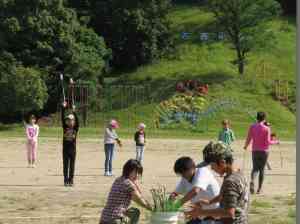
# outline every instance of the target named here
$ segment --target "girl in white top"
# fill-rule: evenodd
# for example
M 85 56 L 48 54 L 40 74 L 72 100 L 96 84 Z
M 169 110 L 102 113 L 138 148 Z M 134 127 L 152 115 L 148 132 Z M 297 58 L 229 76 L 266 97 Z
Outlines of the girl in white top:
M 37 155 L 38 138 L 39 132 L 39 127 L 36 123 L 36 117 L 33 115 L 32 114 L 29 118 L 29 122 L 25 124 L 25 126 L 27 141 L 26 145 L 27 147 L 27 151 L 28 167 L 33 168 L 35 168 L 36 159 Z
M 104 144 L 105 158 L 105 162 L 104 167 L 105 165 L 105 171 L 104 176 L 113 176 L 112 169 L 112 164 L 114 153 L 115 147 L 115 143 L 117 143 L 121 148 L 122 146 L 122 144 L 116 132 L 116 129 L 119 128 L 119 125 L 117 121 L 115 120 L 111 120 L 109 124 L 105 130 L 104 137 Z

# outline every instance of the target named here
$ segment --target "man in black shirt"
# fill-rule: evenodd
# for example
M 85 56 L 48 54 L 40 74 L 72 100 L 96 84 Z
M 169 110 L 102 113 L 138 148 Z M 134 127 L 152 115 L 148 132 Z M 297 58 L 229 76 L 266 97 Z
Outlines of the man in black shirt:
M 76 149 L 76 141 L 77 135 L 79 128 L 79 123 L 78 118 L 75 112 L 75 107 L 73 104 L 73 113 L 68 115 L 69 116 L 65 116 L 65 109 L 67 106 L 67 102 L 62 103 L 62 110 L 61 115 L 63 131 L 63 163 L 64 185 L 67 186 L 73 186 L 74 182 L 73 181 L 75 167 Z

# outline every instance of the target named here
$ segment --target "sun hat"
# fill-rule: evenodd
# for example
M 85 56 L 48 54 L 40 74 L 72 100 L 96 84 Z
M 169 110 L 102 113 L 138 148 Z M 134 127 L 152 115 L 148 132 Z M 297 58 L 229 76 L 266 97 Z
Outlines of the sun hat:
M 140 123 L 138 127 L 139 129 L 143 129 L 147 127 L 146 126 L 144 123 Z
M 227 145 L 220 141 L 216 142 L 212 142 L 211 140 L 208 145 L 207 144 L 203 150 L 203 158 L 206 163 L 208 163 L 212 162 L 217 158 L 226 158 L 230 156 L 232 156 L 232 149 Z

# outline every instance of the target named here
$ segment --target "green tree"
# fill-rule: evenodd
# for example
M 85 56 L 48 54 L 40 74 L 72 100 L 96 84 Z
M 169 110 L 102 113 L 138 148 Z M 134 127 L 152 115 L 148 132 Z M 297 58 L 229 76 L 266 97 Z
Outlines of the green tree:
M 118 69 L 125 68 L 134 68 L 140 65 L 151 62 L 161 57 L 171 49 L 173 44 L 170 29 L 169 21 L 167 17 L 171 4 L 171 0 L 148 0 L 144 1 L 134 0 L 68 0 L 70 6 L 77 9 L 81 18 L 86 18 L 80 20 L 89 21 L 89 25 L 95 29 L 97 33 L 103 35 L 108 45 L 112 50 L 113 55 L 112 60 L 114 67 Z
M 34 110 L 41 110 L 46 102 L 48 98 L 47 89 L 45 83 L 42 78 L 42 71 L 35 68 L 31 68 L 25 67 L 20 63 L 17 62 L 11 54 L 2 54 L 0 57 L 0 73 L 2 80 L 0 83 L 0 99 L 1 105 L 0 114 L 3 116 L 10 114 L 17 113 L 17 114 L 24 113 Z
M 51 96 L 47 102 L 46 109 L 53 113 L 57 108 L 57 104 L 60 96 L 60 88 L 58 84 L 59 78 L 59 73 L 64 73 L 67 77 L 71 77 L 75 80 L 82 80 L 91 81 L 95 83 L 103 73 L 105 61 L 109 54 L 103 39 L 97 35 L 94 31 L 81 25 L 74 10 L 65 6 L 65 0 L 25 0 L 21 1 L 5 0 L 0 0 L 0 49 L 4 52 L 11 53 L 17 61 L 21 62 L 25 67 L 36 68 L 43 71 L 42 77 L 47 86 L 48 92 Z
M 246 58 L 250 51 L 257 49 L 261 49 L 271 45 L 275 35 L 268 29 L 267 22 L 269 20 L 280 13 L 280 4 L 274 0 L 209 0 L 208 5 L 209 9 L 214 13 L 217 24 L 226 32 L 228 41 L 232 44 L 237 54 L 237 58 L 234 62 L 238 67 L 239 74 L 244 74 L 244 69 Z

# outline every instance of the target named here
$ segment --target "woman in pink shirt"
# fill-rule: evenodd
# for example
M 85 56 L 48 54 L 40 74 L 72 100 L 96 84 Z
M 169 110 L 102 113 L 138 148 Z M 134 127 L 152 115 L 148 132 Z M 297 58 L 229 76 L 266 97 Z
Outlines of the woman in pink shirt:
M 273 144 L 278 144 L 280 143 L 276 140 L 271 139 L 271 132 L 270 128 L 265 124 L 266 116 L 266 112 L 257 112 L 257 122 L 255 123 L 249 128 L 248 135 L 244 148 L 246 151 L 252 141 L 252 158 L 253 166 L 251 174 L 250 191 L 253 195 L 254 191 L 254 181 L 259 172 L 259 182 L 257 192 L 258 195 L 261 191 L 264 179 L 264 171 L 267 161 L 269 153 L 269 146 Z

